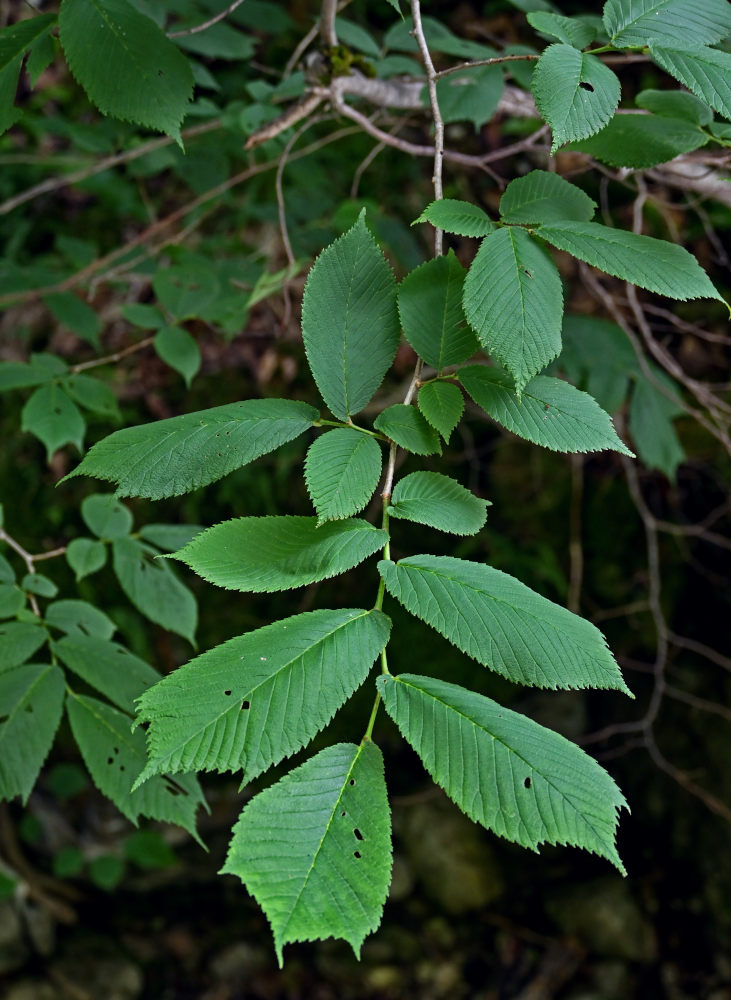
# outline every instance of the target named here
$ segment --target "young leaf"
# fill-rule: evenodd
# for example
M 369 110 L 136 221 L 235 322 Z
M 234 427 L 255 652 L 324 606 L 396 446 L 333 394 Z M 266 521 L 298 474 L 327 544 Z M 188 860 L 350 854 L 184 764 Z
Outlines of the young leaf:
M 441 446 L 438 434 L 415 407 L 403 404 L 394 404 L 381 412 L 374 422 L 374 427 L 407 451 L 421 455 L 441 453 Z
M 384 560 L 377 566 L 388 591 L 412 613 L 423 620 L 469 656 L 513 682 L 552 689 L 608 688 L 630 693 L 600 631 L 592 624 L 531 590 L 515 578 L 486 565 L 446 556 L 418 555 L 395 562 Z
M 304 402 L 278 399 L 255 399 L 225 405 L 114 432 L 92 447 L 79 465 L 67 476 L 87 475 L 117 483 L 119 496 L 139 496 L 154 499 L 178 495 L 211 483 L 300 435 L 319 418 L 318 412 Z
M 636 169 L 644 169 L 670 160 L 681 153 L 690 152 L 705 145 L 710 139 L 697 126 L 682 119 L 642 114 L 625 114 L 615 116 L 604 129 L 592 136 L 579 142 L 570 144 L 568 148 L 586 153 L 600 161 L 615 166 L 624 166 Z
M 61 384 L 63 388 L 76 403 L 93 412 L 117 421 L 121 420 L 121 416 L 115 394 L 108 385 L 96 378 L 82 374 L 75 374 L 63 380 Z
M 105 565 L 107 556 L 106 548 L 102 542 L 85 538 L 77 538 L 68 543 L 66 550 L 66 558 L 69 565 L 75 574 L 77 583 L 85 577 L 98 571 Z
M 537 375 L 526 385 L 519 401 L 509 377 L 503 372 L 483 366 L 470 366 L 459 371 L 459 378 L 472 399 L 498 423 L 519 436 L 555 451 L 566 452 L 586 452 L 610 449 L 632 457 L 632 453 L 617 436 L 610 417 L 591 396 L 560 379 Z
M 649 50 L 654 61 L 725 118 L 731 119 L 731 53 L 704 47 L 692 48 L 683 46 L 682 48 L 652 45 Z
M 401 518 L 424 524 L 437 529 L 459 535 L 468 535 L 477 533 L 485 523 L 487 502 L 477 497 L 456 481 L 444 475 L 426 471 L 419 471 L 400 479 L 394 489 L 389 513 L 391 517 Z
M 651 44 L 692 46 L 716 43 L 731 33 L 731 8 L 725 0 L 607 0 L 604 7 L 603 20 L 611 44 L 618 48 L 641 47 Z
M 315 517 L 269 516 L 265 517 L 245 517 L 226 521 L 202 532 L 174 556 L 210 582 L 225 588 L 253 592 L 272 592 L 306 585 L 336 575 L 354 567 L 384 546 L 388 539 L 387 533 L 360 519 L 327 522 L 319 526 Z
M 309 364 L 321 395 L 331 412 L 340 420 L 347 421 L 367 404 L 382 381 L 395 356 L 400 334 L 400 326 L 396 304 L 396 282 L 391 269 L 366 226 L 363 212 L 355 225 L 322 252 L 309 273 L 305 288 L 302 311 L 302 334 Z
M 131 717 L 93 697 L 70 693 L 66 700 L 66 707 L 73 734 L 82 756 L 96 787 L 113 802 L 120 812 L 136 825 L 140 816 L 180 825 L 196 838 L 195 819 L 198 807 L 206 804 L 196 778 L 189 775 L 180 776 L 174 780 L 162 776 L 154 777 L 142 787 L 132 792 L 133 782 L 146 763 L 145 738 L 141 729 L 131 733 Z
M 22 664 L 32 656 L 48 639 L 48 635 L 45 630 L 33 624 L 22 622 L 0 622 L 0 673 Z
M 159 558 L 156 550 L 132 538 L 117 538 L 112 542 L 114 571 L 124 592 L 137 609 L 150 620 L 184 637 L 194 645 L 194 635 L 197 624 L 197 607 L 195 599 L 190 590 L 180 582 L 169 564 L 163 559 Z
M 512 374 L 519 394 L 530 379 L 560 352 L 563 299 L 560 277 L 554 263 L 523 229 L 506 227 L 485 238 L 469 270 L 464 289 L 464 307 L 468 319 L 485 349 Z
M 98 315 L 94 309 L 72 292 L 50 293 L 44 297 L 44 302 L 59 323 L 66 327 L 97 349 L 100 347 L 99 336 L 102 324 Z
M 139 699 L 138 722 L 148 722 L 148 764 L 139 779 L 140 783 L 153 774 L 205 770 L 222 772 L 243 770 L 247 782 L 307 744 L 363 682 L 389 638 L 390 620 L 378 610 L 343 609 L 337 611 L 319 610 L 291 617 L 230 640 L 178 668 Z
M 612 117 L 619 103 L 621 88 L 617 76 L 595 56 L 583 54 L 569 45 L 558 43 L 548 47 L 540 57 L 532 78 L 531 89 L 540 113 L 552 129 L 552 155 L 563 143 L 588 137 L 601 129 Z
M 698 125 L 708 125 L 714 118 L 711 110 L 706 103 L 688 92 L 679 90 L 665 90 L 647 89 L 640 92 L 635 98 L 635 103 L 637 107 L 645 109 L 657 115 L 674 119 L 680 119 Z
M 417 400 L 419 410 L 431 426 L 435 428 L 447 442 L 451 434 L 458 424 L 464 411 L 464 398 L 458 387 L 452 383 L 439 381 L 425 383 L 419 390 Z
M 462 303 L 463 290 L 466 272 L 451 249 L 448 254 L 425 262 L 405 277 L 399 289 L 398 304 L 401 321 L 406 338 L 416 352 L 425 362 L 441 371 L 445 366 L 459 363 L 471 357 L 478 348 L 475 336 L 466 324 Z
M 566 222 L 540 227 L 539 235 L 556 248 L 563 250 L 607 273 L 659 294 L 681 300 L 700 298 L 723 299 L 695 258 L 683 247 L 655 238 L 615 229 L 592 222 Z
M 566 220 L 591 221 L 596 209 L 596 203 L 580 189 L 557 174 L 542 170 L 534 170 L 523 176 L 516 178 L 509 183 L 500 201 L 500 215 L 506 223 L 539 224 Z
M 22 590 L 14 584 L 0 583 L 0 619 L 15 617 L 25 605 L 26 597 Z
M 327 748 L 253 798 L 244 809 L 236 825 L 223 872 L 238 876 L 262 907 L 271 925 L 280 968 L 284 944 L 336 936 L 349 942 L 358 957 L 363 939 L 379 925 L 390 882 L 392 858 L 390 814 L 380 750 L 369 740 L 358 745 L 340 744 Z
M 660 470 L 673 482 L 679 465 L 685 460 L 686 455 L 677 435 L 672 422 L 673 417 L 683 414 L 683 410 L 664 395 L 643 376 L 637 379 L 632 394 L 629 417 L 629 430 L 636 447 L 640 459 L 648 468 Z
M 55 628 L 67 634 L 93 635 L 105 639 L 110 639 L 117 627 L 106 614 L 94 606 L 82 600 L 65 599 L 54 602 L 47 607 L 45 614 L 45 623 L 50 627 Z
M 51 747 L 63 711 L 64 683 L 63 672 L 56 666 L 38 664 L 24 665 L 0 673 L 0 799 L 10 799 L 18 795 L 26 802 Z
M 140 13 L 126 0 L 63 0 L 59 15 L 59 35 L 70 70 L 92 101 L 104 114 L 164 132 L 180 142 L 180 126 L 192 94 L 194 81 L 188 61 L 151 19 Z
M 124 711 L 133 713 L 135 699 L 161 679 L 161 675 L 153 668 L 119 644 L 78 632 L 53 643 L 53 650 L 63 664 Z
M 128 508 L 113 495 L 107 494 L 92 494 L 84 499 L 81 506 L 82 518 L 89 529 L 101 539 L 112 539 L 126 537 L 131 532 L 133 525 L 133 517 Z
M 591 24 L 574 18 L 567 17 L 546 11 L 537 10 L 527 13 L 527 22 L 538 31 L 576 48 L 581 49 L 590 44 L 595 37 L 595 30 Z
M 494 224 L 483 210 L 470 202 L 454 199 L 441 199 L 431 203 L 411 225 L 427 222 L 447 232 L 467 237 L 482 237 L 491 233 L 495 228 Z
M 57 384 L 49 384 L 36 389 L 23 407 L 21 429 L 31 433 L 43 443 L 46 449 L 48 462 L 59 448 L 68 443 L 73 443 L 81 452 L 85 428 L 85 423 L 79 409 L 64 391 Z
M 375 439 L 369 435 L 346 428 L 336 428 L 317 438 L 308 449 L 305 464 L 305 478 L 308 491 L 318 515 L 318 524 L 331 520 L 347 518 L 363 509 L 370 499 L 378 484 L 381 472 L 381 448 Z
M 575 845 L 604 857 L 626 874 L 616 849 L 615 840 L 618 812 L 628 804 L 611 778 L 588 754 L 561 736 L 479 694 L 440 680 L 408 674 L 380 676 L 377 683 L 386 708 L 407 740 L 415 748 L 432 777 L 470 818 L 502 837 L 537 851 L 541 843 Z
M 21 588 L 28 593 L 30 593 L 47 598 L 55 597 L 58 592 L 58 586 L 51 579 L 44 575 L 36 573 L 30 573 L 25 575 L 21 581 Z
M 187 388 L 192 380 L 199 370 L 201 365 L 201 355 L 197 343 L 188 331 L 176 326 L 165 326 L 156 333 L 154 339 L 154 348 L 160 359 L 184 377 Z

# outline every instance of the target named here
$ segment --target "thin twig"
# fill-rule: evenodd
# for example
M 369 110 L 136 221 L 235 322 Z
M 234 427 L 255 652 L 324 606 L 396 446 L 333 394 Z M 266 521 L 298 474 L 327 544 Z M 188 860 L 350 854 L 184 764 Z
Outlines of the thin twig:
M 435 78 L 440 79 L 452 74 L 475 68 L 502 64 L 508 62 L 532 60 L 538 60 L 539 54 L 516 54 L 514 55 L 505 55 L 479 60 L 464 62 L 435 73 Z
M 432 179 L 434 190 L 435 200 L 441 200 L 443 196 L 444 123 L 440 110 L 436 83 L 437 75 L 427 44 L 421 19 L 420 0 L 411 0 L 411 8 L 414 27 L 414 33 L 427 74 L 427 84 L 435 136 L 434 149 L 434 163 Z M 434 251 L 435 257 L 441 256 L 443 248 L 443 230 L 435 226 Z
M 77 374 L 83 371 L 108 364 L 118 362 L 123 358 L 146 348 L 154 343 L 154 336 L 149 336 L 138 342 L 118 351 L 103 357 L 94 359 L 74 365 L 70 369 L 70 374 Z
M 569 610 L 575 613 L 579 613 L 583 578 L 584 561 L 582 539 L 582 506 L 584 487 L 584 464 L 583 455 L 573 453 L 570 457 L 571 479 L 571 494 L 569 536 L 569 548 L 570 574 L 567 606 Z
M 319 24 L 319 28 L 320 34 L 325 45 L 332 48 L 338 45 L 338 39 L 336 30 L 335 21 L 337 10 L 337 0 L 322 0 Z
M 196 26 L 186 29 L 167 33 L 167 38 L 174 38 L 192 35 L 206 30 L 224 19 L 238 8 L 245 0 L 234 0 L 226 9 L 204 22 Z

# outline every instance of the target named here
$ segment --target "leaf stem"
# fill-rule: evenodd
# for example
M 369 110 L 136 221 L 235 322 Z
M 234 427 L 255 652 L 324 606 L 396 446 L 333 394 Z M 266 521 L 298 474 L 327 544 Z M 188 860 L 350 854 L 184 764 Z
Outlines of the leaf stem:
M 381 700 L 380 693 L 377 693 L 366 730 L 363 737 L 363 742 L 367 741 L 371 741 L 375 721 Z

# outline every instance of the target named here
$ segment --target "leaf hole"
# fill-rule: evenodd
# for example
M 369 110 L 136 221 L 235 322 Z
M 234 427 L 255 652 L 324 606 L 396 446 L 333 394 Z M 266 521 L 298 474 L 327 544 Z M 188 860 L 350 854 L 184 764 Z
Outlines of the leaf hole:
M 32 705 L 30 704 L 29 704 L 24 707 L 25 712 L 30 714 L 33 713 L 34 709 Z
M 355 781 L 354 779 L 350 779 L 349 784 L 351 787 L 355 785 Z
M 125 771 L 125 767 L 124 765 L 120 765 L 120 772 L 124 772 Z
M 107 760 L 108 765 L 112 765 L 113 763 L 113 758 L 111 757 L 110 756 Z
M 356 839 L 360 841 L 364 839 L 362 834 L 360 830 L 356 828 L 354 828 L 353 832 Z
M 579 84 L 580 88 L 588 92 L 593 93 L 594 89 L 593 85 L 585 81 L 581 81 Z
M 241 706 L 241 710 L 249 710 L 251 705 L 250 701 L 246 700 L 244 701 L 243 701 Z
M 346 817 L 346 812 L 344 811 L 340 813 L 342 819 Z
M 523 784 L 526 789 L 530 788 L 532 784 L 531 776 L 527 776 L 524 780 Z
M 60 415 L 62 412 L 61 408 L 57 407 L 55 409 L 54 407 L 54 412 L 58 415 Z
M 230 689 L 228 689 L 224 691 L 224 695 L 227 696 L 231 696 L 232 692 L 232 690 Z
M 0 725 L 3 724 L 8 721 L 9 717 L 8 715 L 3 715 L 1 716 L 0 717 Z
M 356 850 L 353 855 L 356 859 L 361 859 L 362 856 L 360 852 Z

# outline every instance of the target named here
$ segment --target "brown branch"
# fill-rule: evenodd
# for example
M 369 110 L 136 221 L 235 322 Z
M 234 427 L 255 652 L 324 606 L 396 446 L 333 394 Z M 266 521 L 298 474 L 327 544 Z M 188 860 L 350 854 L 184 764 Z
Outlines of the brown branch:
M 337 4 L 336 0 L 322 0 L 319 24 L 319 32 L 325 45 L 332 48 L 338 45 L 338 39 L 335 25 L 335 21 L 337 10 Z
M 167 33 L 168 38 L 174 38 L 192 35 L 206 30 L 224 19 L 230 14 L 234 12 L 245 0 L 234 0 L 223 11 L 202 23 L 190 28 Z

